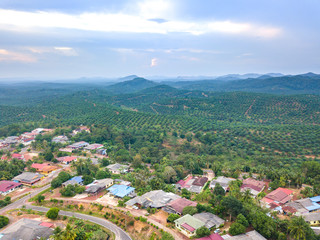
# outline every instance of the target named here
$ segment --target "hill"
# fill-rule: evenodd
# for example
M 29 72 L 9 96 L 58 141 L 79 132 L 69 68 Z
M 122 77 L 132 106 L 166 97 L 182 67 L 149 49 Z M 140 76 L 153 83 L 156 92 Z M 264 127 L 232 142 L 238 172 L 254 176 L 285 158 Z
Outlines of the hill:
M 132 80 L 130 80 L 117 83 L 106 87 L 105 89 L 111 93 L 114 94 L 119 94 L 132 93 L 148 88 L 152 87 L 157 85 L 158 84 L 152 81 L 141 78 L 135 78 Z

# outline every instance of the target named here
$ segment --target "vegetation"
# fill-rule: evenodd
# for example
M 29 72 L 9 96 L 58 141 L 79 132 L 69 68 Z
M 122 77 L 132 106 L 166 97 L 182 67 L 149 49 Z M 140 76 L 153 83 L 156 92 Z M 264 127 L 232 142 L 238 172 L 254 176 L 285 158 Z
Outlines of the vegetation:
M 55 207 L 54 207 L 50 209 L 49 209 L 47 213 L 46 214 L 47 217 L 53 220 L 57 219 L 59 213 L 59 209 Z
M 0 215 L 0 229 L 6 226 L 6 224 L 7 226 L 9 222 L 9 218 L 5 216 Z

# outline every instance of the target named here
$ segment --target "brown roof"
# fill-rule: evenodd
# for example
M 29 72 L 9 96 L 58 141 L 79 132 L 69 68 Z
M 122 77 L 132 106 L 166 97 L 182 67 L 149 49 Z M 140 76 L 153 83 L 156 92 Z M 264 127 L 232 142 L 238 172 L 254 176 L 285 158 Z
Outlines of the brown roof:
M 206 177 L 198 177 L 197 179 L 196 177 L 193 183 L 193 185 L 200 186 L 204 186 L 208 180 L 208 178 Z
M 279 188 L 275 190 L 268 194 L 267 194 L 265 198 L 270 199 L 274 201 L 276 201 L 282 204 L 283 204 L 289 201 L 292 197 L 282 190 L 282 188 Z
M 178 198 L 180 199 L 177 199 L 173 201 L 166 205 L 168 206 L 175 210 L 177 212 L 181 214 L 184 208 L 188 206 L 194 206 L 194 208 L 197 204 L 197 203 L 187 199 L 183 198 Z

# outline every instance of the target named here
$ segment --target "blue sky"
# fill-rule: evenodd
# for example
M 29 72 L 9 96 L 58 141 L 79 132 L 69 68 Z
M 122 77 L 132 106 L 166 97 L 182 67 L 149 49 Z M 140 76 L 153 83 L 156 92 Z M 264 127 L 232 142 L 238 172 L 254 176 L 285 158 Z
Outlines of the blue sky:
M 15 77 L 46 79 L 89 77 L 118 77 L 133 74 L 141 76 L 214 76 L 232 73 L 258 73 L 279 72 L 289 74 L 309 72 L 320 73 L 320 4 L 319 0 L 225 0 L 99 0 L 0 0 L 0 78 Z

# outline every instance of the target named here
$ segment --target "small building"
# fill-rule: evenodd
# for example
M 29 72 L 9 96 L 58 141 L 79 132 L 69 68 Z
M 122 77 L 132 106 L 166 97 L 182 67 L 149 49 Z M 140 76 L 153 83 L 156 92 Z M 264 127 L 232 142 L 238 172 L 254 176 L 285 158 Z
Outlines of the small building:
M 205 227 L 209 228 L 207 229 L 217 228 L 221 225 L 225 223 L 225 221 L 221 218 L 211 213 L 207 212 L 201 212 L 203 213 L 198 213 L 192 216 L 200 220 L 205 223 Z
M 210 235 L 205 237 L 195 239 L 198 240 L 224 240 L 218 233 L 214 233 Z
M 319 225 L 320 223 L 320 212 L 311 212 L 313 213 L 308 213 L 301 216 L 305 219 L 306 223 L 307 221 L 310 225 L 314 226 L 315 225 Z
M 94 195 L 97 194 L 108 187 L 112 186 L 114 181 L 110 178 L 106 178 L 106 179 L 95 180 L 94 182 L 88 185 L 85 191 L 87 193 L 90 195 Z
M 196 235 L 196 230 L 203 226 L 205 226 L 205 223 L 198 219 L 188 214 L 174 221 L 175 223 L 176 228 L 177 228 L 185 235 L 190 238 L 191 237 Z
M 281 206 L 288 202 L 292 199 L 292 193 L 294 192 L 288 189 L 280 187 L 266 195 L 262 200 L 262 201 L 267 208 L 275 208 L 279 206 Z
M 131 206 L 136 205 L 141 208 L 149 208 L 147 207 L 154 208 L 161 208 L 165 206 L 172 201 L 181 197 L 173 193 L 169 192 L 165 192 L 162 190 L 155 190 L 146 193 L 141 196 L 138 196 L 126 202 L 127 205 Z
M 190 175 L 184 180 L 180 180 L 176 183 L 176 187 L 179 189 L 186 189 L 191 192 L 198 193 L 200 193 L 202 190 L 205 184 L 207 183 L 208 179 L 207 177 L 197 177 L 199 176 L 194 177 L 191 175 Z
M 96 152 L 98 154 L 103 155 L 107 155 L 107 150 L 103 148 L 99 148 L 101 149 L 97 149 Z
M 66 144 L 69 140 L 67 136 L 61 135 L 59 136 L 57 136 L 52 139 L 52 142 L 57 143 Z
M 77 157 L 71 156 L 63 156 L 65 157 L 61 157 L 57 158 L 58 161 L 64 164 L 68 164 L 67 165 L 74 161 L 77 161 Z
M 117 163 L 114 163 L 116 164 L 107 165 L 109 166 L 105 167 L 111 171 L 111 173 L 116 174 L 127 173 L 129 169 L 129 167 L 130 166 L 121 164 Z
M 88 132 L 86 133 L 90 133 L 90 129 L 88 127 L 84 126 L 80 126 L 80 127 L 74 130 L 73 129 L 73 133 L 72 131 L 73 135 L 75 135 L 83 131 Z
M 104 147 L 103 146 L 102 144 L 91 144 L 85 147 L 84 148 L 84 149 L 89 150 L 96 150 Z
M 255 197 L 261 192 L 262 192 L 265 187 L 265 183 L 263 181 L 259 181 L 251 178 L 246 178 L 248 179 L 244 179 L 243 182 L 242 186 L 240 187 L 240 191 L 242 192 L 246 192 L 244 191 L 249 190 L 251 194 Z
M 31 165 L 31 169 L 32 168 L 36 169 L 36 171 L 42 174 L 46 175 L 52 172 L 53 171 L 57 170 L 57 167 L 52 165 L 48 163 L 44 163 L 40 164 L 38 163 L 34 163 Z
M 227 191 L 229 186 L 230 182 L 237 180 L 233 178 L 229 178 L 222 176 L 221 176 L 217 177 L 218 178 L 212 180 L 209 187 L 210 189 L 214 189 L 216 184 L 219 183 L 224 190 Z
M 83 185 L 83 180 L 82 176 L 76 176 L 72 178 L 62 184 L 63 187 L 65 187 L 69 185 L 74 185 L 78 184 L 79 185 Z
M 315 197 L 302 199 L 287 203 L 283 208 L 284 213 L 291 213 L 297 215 L 302 215 L 311 212 L 320 211 L 320 203 L 319 205 L 320 200 L 320 196 Z
M 23 173 L 13 178 L 12 180 L 23 184 L 29 186 L 31 186 L 42 179 L 45 176 L 43 175 L 38 173 L 28 172 L 23 172 Z
M 208 181 L 211 181 L 215 176 L 215 172 L 214 174 L 213 170 L 209 169 L 203 169 L 203 176 L 208 178 Z
M 120 198 L 124 198 L 126 196 L 134 197 L 134 192 L 135 188 L 128 186 L 115 184 L 107 189 L 110 193 L 111 194 L 115 196 Z
M 25 240 L 46 239 L 50 239 L 50 236 L 53 235 L 53 224 L 25 218 L 23 218 L 5 228 L 0 234 L 0 239 L 3 240 L 8 240 L 21 239 Z
M 79 141 L 81 142 L 77 142 L 72 144 L 66 147 L 71 149 L 74 150 L 75 150 L 83 148 L 89 145 L 90 144 L 84 141 Z
M 261 234 L 254 230 L 252 231 L 250 231 L 244 234 L 236 235 L 237 236 L 224 235 L 223 237 L 224 239 L 233 240 L 268 240 L 261 235 Z
M 185 198 L 179 198 L 177 199 L 172 201 L 167 204 L 163 209 L 165 211 L 169 213 L 172 213 L 181 215 L 185 207 L 190 206 L 196 207 L 197 205 L 197 203 L 192 201 Z
M 23 184 L 12 181 L 7 181 L 3 180 L 5 181 L 0 181 L 0 194 L 2 195 L 6 195 L 11 192 L 18 188 L 20 188 L 22 185 Z
M 17 159 L 25 161 L 23 160 L 25 160 L 23 155 L 21 155 L 23 154 L 13 153 L 11 157 L 13 159 Z

